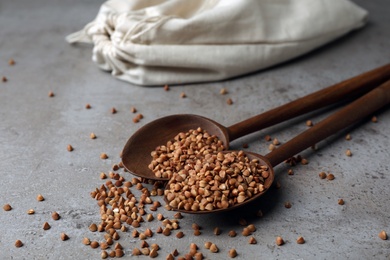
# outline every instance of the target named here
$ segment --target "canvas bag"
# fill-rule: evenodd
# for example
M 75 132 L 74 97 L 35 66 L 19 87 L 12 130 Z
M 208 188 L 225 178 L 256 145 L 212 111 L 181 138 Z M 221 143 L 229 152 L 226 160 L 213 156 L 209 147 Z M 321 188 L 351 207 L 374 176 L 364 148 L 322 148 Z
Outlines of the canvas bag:
M 101 69 L 106 70 L 119 79 L 140 85 L 153 85 L 176 84 L 222 80 L 262 69 L 288 60 L 308 52 L 364 25 L 367 17 L 367 12 L 348 0 L 109 0 L 102 5 L 95 19 L 78 32 L 69 35 L 66 39 L 69 43 L 85 42 L 94 44 L 92 59 Z

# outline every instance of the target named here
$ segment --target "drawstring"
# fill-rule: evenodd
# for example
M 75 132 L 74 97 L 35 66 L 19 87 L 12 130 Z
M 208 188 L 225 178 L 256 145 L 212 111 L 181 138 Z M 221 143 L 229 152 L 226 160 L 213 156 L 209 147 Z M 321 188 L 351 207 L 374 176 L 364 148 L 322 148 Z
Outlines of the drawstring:
M 135 25 L 127 31 L 119 43 L 122 44 L 129 40 L 134 41 L 139 41 L 142 36 L 146 33 L 160 26 L 168 20 L 175 16 L 159 16 L 161 15 L 145 17 L 137 14 L 127 14 L 124 16 L 118 15 L 114 13 L 109 13 L 104 16 L 99 17 L 92 22 L 88 24 L 81 30 L 77 32 L 71 34 L 66 37 L 66 41 L 70 43 L 82 42 L 85 43 L 93 43 L 93 36 L 97 34 L 104 34 L 110 37 L 115 33 L 116 26 L 120 18 L 123 17 L 129 20 L 139 20 L 135 21 Z
M 152 16 L 150 17 L 145 17 L 139 20 L 132 28 L 128 30 L 122 39 L 121 44 L 130 39 L 133 41 L 137 40 L 143 35 L 149 31 L 154 29 L 158 27 L 170 19 L 174 17 L 172 16 Z M 136 18 L 136 16 L 131 16 L 127 15 L 128 18 Z
M 86 43 L 92 43 L 91 37 L 87 34 L 88 29 L 95 25 L 95 22 L 92 22 L 88 24 L 82 30 L 75 32 L 65 37 L 66 41 L 72 44 L 77 42 Z
M 96 18 L 95 21 L 92 22 L 88 24 L 81 30 L 76 32 L 69 35 L 64 39 L 70 43 L 74 43 L 78 42 L 85 43 L 93 43 L 93 36 L 97 34 L 101 34 L 110 35 L 114 34 L 117 15 L 118 14 L 110 13 L 105 16 Z

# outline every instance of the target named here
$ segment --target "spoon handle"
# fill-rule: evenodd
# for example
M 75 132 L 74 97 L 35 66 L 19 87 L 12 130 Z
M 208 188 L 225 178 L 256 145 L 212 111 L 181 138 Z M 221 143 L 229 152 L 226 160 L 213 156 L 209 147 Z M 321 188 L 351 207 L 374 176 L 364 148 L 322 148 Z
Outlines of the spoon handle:
M 286 104 L 231 126 L 227 128 L 229 135 L 229 141 L 232 141 L 238 138 L 254 132 L 293 118 L 326 106 L 339 102 L 348 98 L 356 98 L 368 92 L 390 78 L 390 64 L 388 64 L 383 66 L 356 76 L 352 78 L 331 86 L 308 95 Z
M 390 79 L 377 88 L 371 91 L 358 99 L 312 127 L 271 152 L 265 156 L 269 161 L 272 166 L 275 166 L 305 149 L 313 145 L 331 135 L 349 126 L 370 115 L 381 108 L 390 103 Z

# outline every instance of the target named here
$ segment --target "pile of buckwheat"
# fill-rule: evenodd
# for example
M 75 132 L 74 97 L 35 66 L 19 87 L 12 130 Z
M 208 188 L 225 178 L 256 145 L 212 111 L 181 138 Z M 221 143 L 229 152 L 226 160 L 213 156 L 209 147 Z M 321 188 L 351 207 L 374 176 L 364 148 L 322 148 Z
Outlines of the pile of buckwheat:
M 215 135 L 211 135 L 200 128 L 184 133 L 180 133 L 165 145 L 157 147 L 151 154 L 153 160 L 148 167 L 159 177 L 170 178 L 164 194 L 169 204 L 173 209 L 177 209 L 191 211 L 208 211 L 218 209 L 224 209 L 245 201 L 255 195 L 265 191 L 264 182 L 269 176 L 269 168 L 256 159 L 250 160 L 243 151 L 233 152 L 221 152 L 225 149 L 222 143 Z
M 171 178 L 174 173 L 181 173 L 187 171 L 188 165 L 193 165 L 199 159 L 203 157 L 207 154 L 213 154 L 225 150 L 223 143 L 214 135 L 210 135 L 205 131 L 200 128 L 194 130 L 190 130 L 185 133 L 180 133 L 175 136 L 173 140 L 168 141 L 166 145 L 162 145 L 156 148 L 156 150 L 150 153 L 153 159 L 148 168 L 153 171 L 157 177 L 167 178 Z

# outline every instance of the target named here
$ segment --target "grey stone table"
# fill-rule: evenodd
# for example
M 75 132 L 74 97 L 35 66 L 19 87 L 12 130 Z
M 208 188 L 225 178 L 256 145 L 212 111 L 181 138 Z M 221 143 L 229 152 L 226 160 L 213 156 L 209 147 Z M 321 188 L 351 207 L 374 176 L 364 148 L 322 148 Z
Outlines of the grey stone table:
M 169 92 L 160 87 L 149 88 L 132 85 L 115 79 L 95 66 L 91 60 L 91 45 L 72 46 L 63 40 L 65 36 L 80 29 L 95 17 L 102 1 L 17 0 L 0 2 L 0 76 L 8 79 L 0 84 L 0 205 L 11 204 L 12 211 L 0 210 L 0 259 L 99 259 L 101 250 L 81 244 L 84 237 L 99 241 L 103 241 L 103 233 L 89 232 L 89 225 L 100 221 L 99 207 L 89 193 L 106 182 L 99 178 L 101 172 L 110 173 L 113 164 L 120 162 L 120 152 L 129 137 L 141 126 L 157 118 L 176 113 L 192 113 L 207 116 L 227 126 L 340 81 L 389 62 L 390 18 L 388 14 L 390 2 L 386 0 L 355 1 L 370 12 L 369 22 L 366 27 L 302 57 L 270 69 L 222 82 L 171 87 Z M 176 231 L 169 237 L 157 233 L 146 241 L 160 245 L 159 260 L 176 248 L 182 256 L 187 253 L 191 242 L 196 243 L 206 259 L 226 259 L 230 248 L 237 248 L 237 259 L 390 259 L 390 242 L 378 238 L 379 231 L 385 230 L 390 233 L 389 171 L 390 123 L 390 110 L 384 109 L 375 114 L 379 122 L 373 123 L 369 119 L 320 143 L 316 151 L 309 149 L 301 153 L 310 163 L 293 167 L 293 175 L 288 175 L 289 165 L 283 164 L 276 168 L 276 178 L 281 188 L 271 189 L 262 199 L 245 208 L 224 214 L 203 216 L 185 215 L 179 224 L 185 235 L 181 240 L 175 236 Z M 267 134 L 283 143 L 307 128 L 305 122 L 309 119 L 316 123 L 336 109 L 318 112 L 266 129 L 233 142 L 232 148 L 241 149 L 244 143 L 250 144 L 246 150 L 264 154 L 268 152 L 268 143 L 263 139 Z M 139 239 L 131 237 L 131 227 L 127 233 L 120 232 L 120 242 L 124 248 L 125 259 L 130 259 L 133 248 L 141 246 Z M 258 242 L 254 245 L 247 244 L 249 237 L 241 236 L 240 218 L 258 227 L 253 235 Z M 133 123 L 130 108 L 134 106 L 145 117 L 138 123 Z M 207 241 L 213 242 L 220 248 L 220 253 L 211 253 L 202 245 Z M 149 226 L 154 232 L 161 223 L 156 220 L 139 227 L 142 231 Z M 319 179 L 319 172 L 333 173 L 336 178 L 332 181 Z M 192 223 L 198 223 L 202 228 L 201 236 L 192 236 Z M 160 213 L 171 219 L 174 213 L 162 208 L 152 214 Z M 285 244 L 277 247 L 275 240 L 278 235 L 284 238 Z M 62 217 L 55 222 L 50 216 L 56 210 Z M 128 181 L 135 177 L 122 171 L 117 171 Z M 20 249 L 13 245 L 18 238 L 25 244 Z M 234 239 L 228 236 L 230 229 L 239 233 Z M 296 240 L 300 235 L 307 243 L 297 245 Z M 64 231 L 70 239 L 62 242 L 60 235 Z M 219 227 L 222 232 L 219 236 L 213 234 L 214 227 Z M 220 88 L 228 89 L 228 95 L 219 95 Z M 46 221 L 52 226 L 49 230 L 42 230 Z M 35 199 L 41 193 L 46 200 L 39 202 Z M 69 143 L 75 148 L 71 153 L 66 150 Z M 347 148 L 353 152 L 351 157 L 344 155 Z M 101 152 L 110 156 L 105 160 L 100 159 Z M 96 133 L 97 139 L 89 139 L 90 132 Z M 26 214 L 29 209 L 35 209 L 35 215 Z M 225 102 L 229 97 L 234 101 L 231 106 Z M 12 67 L 7 63 L 11 58 L 16 62 Z M 259 209 L 263 212 L 263 217 L 255 216 Z M 344 199 L 345 205 L 338 205 L 338 199 Z M 344 139 L 347 133 L 353 138 L 349 141 Z M 111 113 L 113 106 L 117 111 L 116 115 Z M 51 90 L 55 97 L 47 97 Z M 291 204 L 291 208 L 284 207 L 287 202 Z M 187 98 L 179 97 L 183 91 Z M 162 202 L 162 197 L 152 197 Z M 89 102 L 91 109 L 84 108 Z

